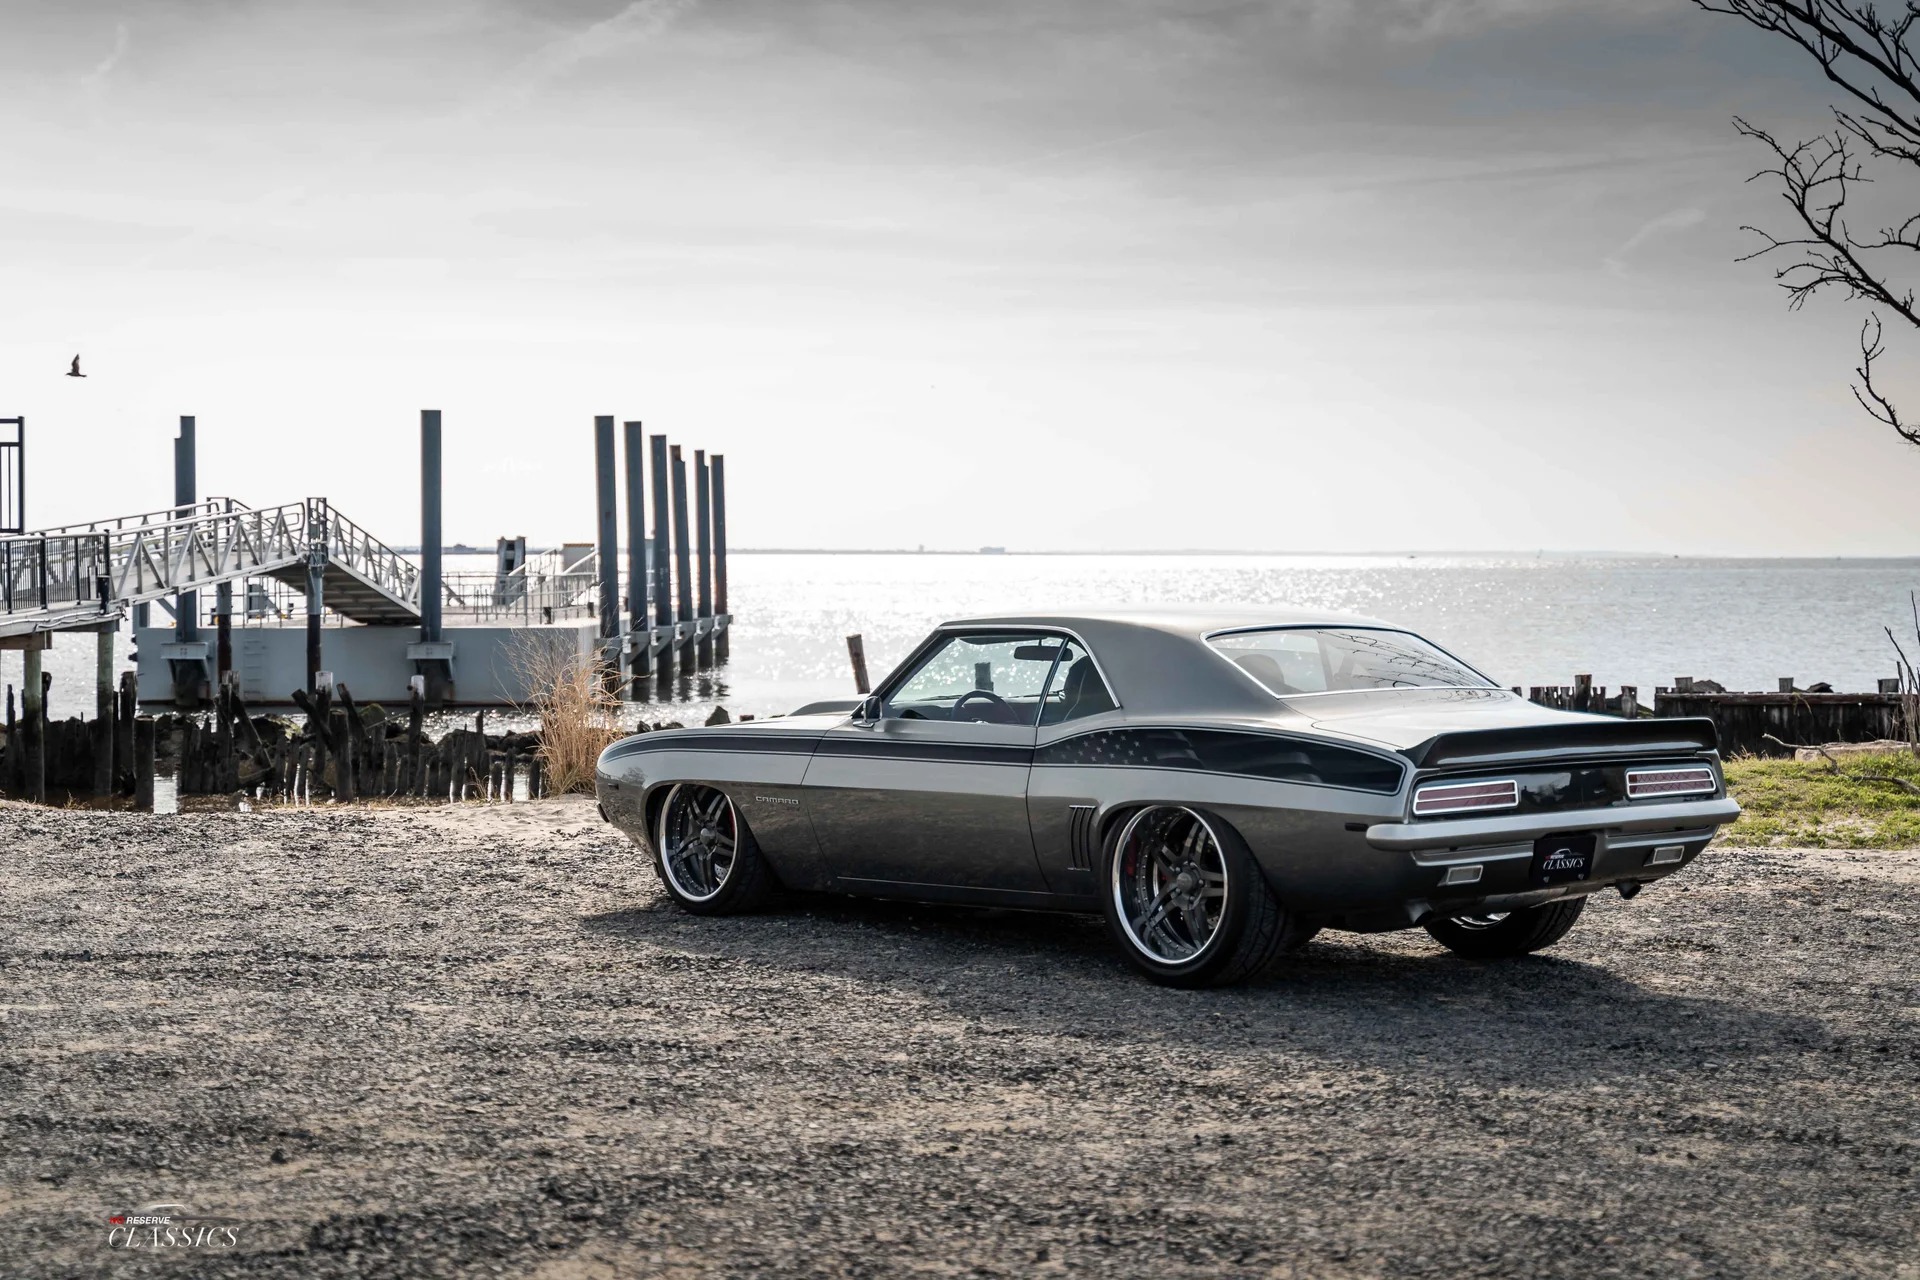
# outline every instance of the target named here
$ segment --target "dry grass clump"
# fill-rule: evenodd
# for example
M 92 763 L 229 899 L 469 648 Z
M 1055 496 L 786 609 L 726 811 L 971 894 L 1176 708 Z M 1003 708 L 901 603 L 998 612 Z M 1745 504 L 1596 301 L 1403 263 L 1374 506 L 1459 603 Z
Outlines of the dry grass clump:
M 566 641 L 532 634 L 515 656 L 516 666 L 531 693 L 531 712 L 538 717 L 541 743 L 539 750 L 548 791 L 552 794 L 593 791 L 597 758 L 606 747 L 624 735 L 616 717 L 620 708 L 610 665 L 595 653 L 578 651 L 568 636 Z
M 1742 805 L 1743 814 L 1723 837 L 1732 845 L 1786 845 L 1829 848 L 1896 849 L 1920 848 L 1920 799 L 1887 778 L 1920 784 L 1920 760 L 1903 751 L 1848 757 L 1848 772 L 1839 772 L 1827 763 L 1745 757 L 1727 760 L 1725 770 L 1730 794 Z

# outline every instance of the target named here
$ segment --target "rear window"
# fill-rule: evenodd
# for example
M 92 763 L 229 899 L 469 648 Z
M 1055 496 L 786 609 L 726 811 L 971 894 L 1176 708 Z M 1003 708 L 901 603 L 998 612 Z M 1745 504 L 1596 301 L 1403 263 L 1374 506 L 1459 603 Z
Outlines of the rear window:
M 1207 643 L 1275 696 L 1422 687 L 1495 687 L 1485 677 L 1412 633 L 1371 628 L 1288 628 L 1227 633 L 1210 637 Z

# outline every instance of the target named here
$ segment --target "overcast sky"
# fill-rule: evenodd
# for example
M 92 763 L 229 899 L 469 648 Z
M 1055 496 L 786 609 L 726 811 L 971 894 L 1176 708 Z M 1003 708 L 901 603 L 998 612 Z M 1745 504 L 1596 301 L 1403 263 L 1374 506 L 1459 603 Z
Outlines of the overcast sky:
M 1730 261 L 1774 197 L 1741 182 L 1760 162 L 1728 117 L 1817 128 L 1824 93 L 1805 68 L 1742 27 L 1674 0 L 640 0 L 274 0 L 0 0 L 0 413 L 29 416 L 33 524 L 165 505 L 176 416 L 199 415 L 202 489 L 262 505 L 317 493 L 395 544 L 417 540 L 417 410 L 446 411 L 449 537 L 592 535 L 591 415 L 610 412 L 727 455 L 735 545 L 1276 549 L 1615 549 L 1754 554 L 1913 554 L 1920 529 L 1920 454 L 1862 416 L 1846 388 L 1857 318 L 1836 304 L 1788 315 L 1762 269 Z M 78 350 L 87 380 L 59 376 Z

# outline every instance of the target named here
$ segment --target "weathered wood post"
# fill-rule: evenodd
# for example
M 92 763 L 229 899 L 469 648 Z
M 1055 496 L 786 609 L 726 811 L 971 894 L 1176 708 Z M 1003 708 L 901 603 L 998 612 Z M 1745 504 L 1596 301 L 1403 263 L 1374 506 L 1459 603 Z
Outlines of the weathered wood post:
M 350 802 L 355 799 L 354 774 L 354 740 L 349 728 L 349 715 L 344 707 L 330 709 L 328 721 L 328 735 L 331 741 L 334 767 L 334 796 L 337 801 Z
M 1572 709 L 1579 712 L 1587 712 L 1591 710 L 1593 690 L 1593 680 L 1591 674 L 1575 674 L 1572 698 Z
M 150 716 L 137 716 L 133 724 L 134 794 L 135 808 L 143 812 L 152 812 L 154 807 L 155 780 L 156 730 L 155 720 Z
M 847 636 L 847 647 L 852 667 L 856 691 L 863 696 L 871 693 L 865 658 L 863 637 L 859 633 Z
M 643 461 L 646 445 L 641 421 L 626 421 L 624 427 L 625 496 L 627 507 L 627 620 L 626 663 L 627 697 L 638 701 L 646 695 L 642 684 L 651 676 L 650 624 L 647 582 Z
M 655 609 L 655 628 L 671 631 L 674 624 L 674 610 L 671 586 L 669 522 L 670 510 L 670 479 L 667 436 L 657 434 L 650 437 L 654 533 L 652 587 Z M 670 642 L 657 653 L 654 669 L 661 689 L 665 691 L 673 675 L 677 656 Z
M 224 581 L 216 585 L 216 660 L 215 675 L 216 681 L 225 681 L 232 671 L 232 635 L 231 628 L 233 604 L 232 582 Z
M 410 681 L 410 704 L 407 737 L 405 776 L 403 789 L 414 794 L 424 794 L 425 782 L 421 762 L 423 716 L 424 712 L 424 677 L 416 676 Z
M 0 772 L 0 789 L 16 799 L 23 795 L 24 789 L 20 780 L 24 775 L 22 764 L 22 741 L 18 735 L 14 687 L 10 683 L 6 688 L 5 715 L 8 748 L 0 765 L 5 766 Z
M 715 454 L 710 460 L 713 539 L 714 545 L 714 609 L 717 619 L 729 618 L 724 455 Z M 723 662 L 728 658 L 730 624 L 721 627 L 716 638 L 715 653 L 716 659 Z
M 22 711 L 19 727 L 19 741 L 23 765 L 21 780 L 23 797 L 35 803 L 45 803 L 45 686 L 43 682 L 42 655 L 46 635 L 29 635 L 23 654 Z
M 231 682 L 219 685 L 215 706 L 216 721 L 215 730 L 215 778 L 208 788 L 210 792 L 229 793 L 237 784 Z
M 1778 677 L 1778 691 L 1781 693 L 1791 693 L 1795 691 L 1795 686 L 1794 677 Z
M 540 799 L 543 779 L 543 760 L 537 748 L 530 756 L 527 769 L 529 801 Z
M 713 659 L 713 622 L 710 475 L 705 450 L 696 450 L 694 466 L 695 508 L 695 546 L 697 561 L 697 593 L 696 616 L 705 628 L 698 637 L 696 652 L 697 665 L 701 667 L 711 666 Z
M 114 644 L 117 627 L 102 627 L 96 634 L 96 703 L 92 737 L 92 753 L 91 790 L 98 797 L 112 794 L 114 787 L 114 751 L 117 702 L 114 681 Z
M 115 739 L 116 785 L 122 794 L 132 795 L 134 787 L 134 722 L 137 715 L 137 674 L 128 671 L 120 676 L 117 713 L 115 723 Z

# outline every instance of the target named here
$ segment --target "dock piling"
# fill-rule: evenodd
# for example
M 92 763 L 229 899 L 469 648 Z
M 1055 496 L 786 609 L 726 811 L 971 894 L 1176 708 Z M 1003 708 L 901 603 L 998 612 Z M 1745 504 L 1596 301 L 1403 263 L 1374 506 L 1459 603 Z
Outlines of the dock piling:
M 641 421 L 626 421 L 624 425 L 624 455 L 627 514 L 627 610 L 628 618 L 627 689 L 629 698 L 638 699 L 642 696 L 641 683 L 651 675 L 650 628 L 648 605 L 643 460 L 646 444 Z
M 726 513 L 724 455 L 715 454 L 710 460 L 713 540 L 714 544 L 714 610 L 717 617 L 728 617 Z M 718 629 L 715 647 L 715 658 L 724 662 L 728 656 L 730 623 Z
M 440 410 L 421 410 L 421 570 L 419 592 L 420 640 L 424 645 L 442 642 L 443 571 L 442 564 L 442 425 Z M 450 660 L 435 658 L 416 659 L 415 672 L 425 677 L 424 692 L 428 708 L 439 709 L 451 694 L 452 677 Z
M 137 676 L 133 671 L 121 674 L 115 721 L 115 742 L 114 753 L 117 775 L 115 780 L 116 790 L 123 794 L 132 794 L 135 785 L 134 724 L 137 714 Z
M 671 447 L 672 483 L 672 513 L 673 519 L 675 596 L 677 617 L 684 622 L 693 618 L 688 512 L 687 468 L 678 445 Z
M 154 807 L 156 760 L 156 722 L 152 716 L 138 716 L 133 721 L 134 763 L 134 798 L 136 810 L 152 813 Z
M 174 443 L 175 515 L 183 519 L 192 515 L 197 502 L 196 418 L 190 414 L 179 417 L 179 433 Z M 170 663 L 174 683 L 173 700 L 176 706 L 190 709 L 198 705 L 205 679 L 204 662 L 181 658 Z M 188 591 L 174 595 L 175 641 L 183 645 L 199 639 L 198 597 L 196 592 Z
M 43 681 L 42 648 L 31 642 L 23 653 L 24 666 L 21 716 L 18 728 L 23 758 L 22 786 L 25 798 L 35 803 L 45 803 L 45 685 Z
M 697 666 L 710 666 L 713 660 L 713 633 L 712 566 L 710 520 L 710 475 L 705 450 L 696 450 L 694 466 L 695 492 L 695 541 L 697 560 L 697 602 L 696 617 L 705 628 L 698 636 L 696 651 Z
M 103 626 L 96 634 L 96 702 L 92 741 L 93 756 L 92 789 L 98 797 L 112 794 L 114 782 L 114 734 L 117 703 L 114 679 L 114 652 L 117 629 Z
M 322 612 L 324 607 L 324 567 L 325 563 L 324 534 L 322 540 L 310 545 L 306 570 L 306 686 L 308 694 L 317 693 L 323 658 Z
M 847 646 L 857 692 L 864 697 L 871 692 L 865 658 L 863 637 L 860 633 L 847 636 Z
M 671 590 L 669 521 L 670 506 L 669 491 L 668 444 L 666 435 L 657 434 L 650 437 L 654 529 L 652 587 L 655 629 L 671 632 L 674 625 L 674 614 Z M 654 673 L 663 684 L 671 679 L 676 660 L 673 647 L 669 644 L 659 650 Z
M 599 415 L 594 418 L 595 470 L 598 512 L 596 528 L 597 536 L 598 601 L 597 617 L 602 660 L 615 656 L 611 652 L 619 634 L 617 515 L 615 456 L 615 418 L 610 415 Z
M 215 677 L 216 683 L 225 680 L 232 670 L 232 647 L 231 618 L 233 606 L 233 589 L 231 581 L 224 581 L 216 585 L 216 658 Z

